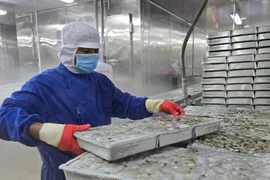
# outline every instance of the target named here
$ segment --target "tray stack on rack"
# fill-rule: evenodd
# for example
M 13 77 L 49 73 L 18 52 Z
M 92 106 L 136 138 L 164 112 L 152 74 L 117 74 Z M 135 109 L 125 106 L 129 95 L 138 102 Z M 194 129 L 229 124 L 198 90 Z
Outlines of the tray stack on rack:
M 230 108 L 253 109 L 270 109 L 270 26 L 263 26 L 252 28 L 212 33 L 208 34 L 208 57 L 204 61 L 204 70 L 202 82 L 203 100 L 203 105 L 211 105 L 224 106 Z
M 258 30 L 258 38 L 259 50 L 258 50 L 260 54 L 256 55 L 255 58 L 256 64 L 257 62 L 256 76 L 254 80 L 254 84 L 253 88 L 255 93 L 254 104 L 256 109 L 263 109 L 267 107 L 270 107 L 270 26 L 266 26 L 268 27 L 259 27 Z
M 261 109 L 270 108 L 270 52 L 269 50 L 269 54 L 264 54 L 256 55 L 255 59 L 257 63 L 256 76 L 254 79 L 254 83 L 253 88 L 255 96 L 254 99 L 254 103 L 255 109 Z
M 243 55 L 239 56 L 231 56 L 227 58 L 229 69 L 226 87 L 227 97 L 227 102 L 226 100 L 227 105 L 229 108 L 240 107 L 248 109 L 253 109 L 253 99 L 254 95 L 252 87 L 253 83 L 253 79 L 255 75 L 255 68 L 256 64 L 254 60 L 254 56 L 252 55 Z
M 202 81 L 203 99 L 203 103 L 205 104 L 214 105 L 225 106 L 226 104 L 226 93 L 225 88 L 228 69 L 228 65 L 226 62 L 226 57 L 214 57 L 212 58 L 208 58 L 204 63 L 204 77 Z

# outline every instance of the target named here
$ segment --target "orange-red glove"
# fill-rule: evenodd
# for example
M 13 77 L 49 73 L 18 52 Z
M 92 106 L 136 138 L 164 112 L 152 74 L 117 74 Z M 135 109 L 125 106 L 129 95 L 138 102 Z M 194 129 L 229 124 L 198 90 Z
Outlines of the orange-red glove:
M 181 115 L 185 115 L 185 112 L 183 108 L 177 104 L 166 100 L 160 105 L 160 111 L 165 113 L 167 114 L 176 115 L 174 116 Z
M 183 108 L 177 104 L 166 100 L 146 99 L 146 110 L 147 108 L 148 112 L 153 113 L 162 112 L 173 115 L 185 115 L 185 112 Z
M 74 133 L 80 131 L 84 131 L 90 128 L 90 124 L 82 125 L 73 125 L 69 124 L 67 125 L 48 123 L 44 123 L 39 133 L 40 139 L 48 144 L 49 144 L 58 148 L 63 151 L 70 151 L 78 155 L 82 154 L 84 152 L 79 146 L 74 136 L 73 135 Z

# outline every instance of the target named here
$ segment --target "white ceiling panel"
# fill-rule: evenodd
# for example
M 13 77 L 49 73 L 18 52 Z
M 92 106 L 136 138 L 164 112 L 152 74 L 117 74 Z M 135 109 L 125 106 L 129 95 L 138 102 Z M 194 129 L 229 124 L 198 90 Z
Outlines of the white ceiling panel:
M 38 11 L 49 9 L 57 8 L 66 6 L 70 5 L 70 4 L 63 2 L 59 0 L 0 0 L 0 8 L 8 11 L 17 13 L 18 14 L 23 13 L 27 13 L 31 11 L 34 12 L 35 10 Z M 74 3 L 79 3 L 89 1 L 94 1 L 92 0 L 74 0 Z

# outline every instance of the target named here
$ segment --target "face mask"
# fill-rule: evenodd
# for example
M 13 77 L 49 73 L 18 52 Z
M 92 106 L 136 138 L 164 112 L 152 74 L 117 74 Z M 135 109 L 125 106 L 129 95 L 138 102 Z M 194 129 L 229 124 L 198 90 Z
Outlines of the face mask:
M 97 65 L 99 58 L 99 54 L 76 54 L 76 58 L 77 62 L 76 66 L 75 66 L 80 73 L 84 74 L 88 74 L 94 71 L 94 70 L 97 66 Z

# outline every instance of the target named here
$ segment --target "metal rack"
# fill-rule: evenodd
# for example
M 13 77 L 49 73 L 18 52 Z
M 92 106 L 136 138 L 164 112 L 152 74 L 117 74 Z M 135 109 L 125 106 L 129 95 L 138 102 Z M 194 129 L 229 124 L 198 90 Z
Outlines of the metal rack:
M 212 33 L 208 34 L 208 56 L 204 61 L 204 65 L 202 83 L 203 98 L 202 103 L 205 105 L 213 105 L 224 106 L 230 108 L 257 109 L 266 109 L 270 108 L 270 26 L 264 26 L 252 28 L 220 32 Z

